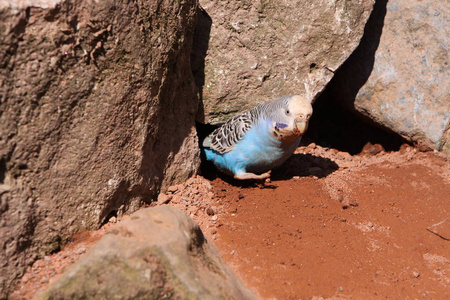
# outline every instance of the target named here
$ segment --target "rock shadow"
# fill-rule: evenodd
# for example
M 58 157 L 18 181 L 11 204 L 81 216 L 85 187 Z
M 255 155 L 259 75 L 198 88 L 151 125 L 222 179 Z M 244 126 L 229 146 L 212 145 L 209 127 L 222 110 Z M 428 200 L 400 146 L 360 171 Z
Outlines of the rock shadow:
M 197 95 L 199 99 L 199 106 L 198 111 L 196 117 L 196 121 L 204 123 L 205 117 L 204 113 L 203 94 L 203 89 L 205 82 L 205 59 L 209 45 L 210 34 L 211 30 L 212 23 L 212 19 L 204 9 L 198 6 L 197 17 L 197 22 L 194 33 L 192 51 L 190 55 L 191 64 L 191 68 L 196 86 L 197 90 Z
M 362 86 L 366 83 L 374 68 L 376 52 L 379 46 L 387 10 L 388 0 L 376 0 L 373 11 L 366 24 L 363 36 L 359 45 L 342 66 L 336 72 L 333 78 L 314 104 L 314 111 L 310 123 L 309 130 L 306 134 L 306 140 L 310 140 L 324 147 L 329 147 L 355 154 L 360 153 L 363 147 L 369 142 L 373 144 L 381 144 L 386 151 L 397 151 L 403 143 L 408 143 L 400 135 L 368 118 L 356 110 L 354 104 L 357 95 Z
M 374 6 L 373 10 L 366 24 L 360 43 L 353 53 L 349 57 L 336 72 L 335 75 L 328 85 L 330 92 L 336 91 L 339 96 L 339 102 L 345 102 L 349 108 L 354 108 L 353 104 L 357 94 L 361 88 L 367 81 L 373 70 L 375 62 L 375 55 L 380 43 L 382 33 L 384 25 L 384 21 L 387 11 L 387 6 L 388 0 L 376 0 Z

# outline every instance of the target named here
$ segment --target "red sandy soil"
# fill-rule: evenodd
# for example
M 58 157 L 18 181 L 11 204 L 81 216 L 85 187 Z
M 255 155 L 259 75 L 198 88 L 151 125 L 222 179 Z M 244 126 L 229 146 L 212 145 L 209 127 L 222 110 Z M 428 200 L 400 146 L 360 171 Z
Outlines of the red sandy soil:
M 216 244 L 228 264 L 251 290 L 262 299 L 450 299 L 450 163 L 447 157 L 431 152 L 422 152 L 405 145 L 397 152 L 384 152 L 381 146 L 368 144 L 360 155 L 351 156 L 347 153 L 310 144 L 306 147 L 300 147 L 292 158 L 272 174 L 271 182 L 261 183 L 235 181 L 224 176 L 207 178 L 198 176 L 180 185 L 172 187 L 159 197 L 159 204 L 168 203 L 182 209 L 198 222 L 206 236 Z M 102 229 L 79 237 L 60 252 L 38 261 L 31 267 L 11 298 L 15 299 L 30 298 L 91 246 L 106 230 Z

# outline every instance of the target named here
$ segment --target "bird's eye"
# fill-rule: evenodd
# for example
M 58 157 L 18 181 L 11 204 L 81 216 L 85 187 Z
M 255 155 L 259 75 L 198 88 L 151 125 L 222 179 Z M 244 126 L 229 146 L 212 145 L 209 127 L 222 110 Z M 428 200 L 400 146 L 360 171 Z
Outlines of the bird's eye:
M 290 112 L 287 108 L 285 112 L 287 116 L 288 114 L 289 116 Z

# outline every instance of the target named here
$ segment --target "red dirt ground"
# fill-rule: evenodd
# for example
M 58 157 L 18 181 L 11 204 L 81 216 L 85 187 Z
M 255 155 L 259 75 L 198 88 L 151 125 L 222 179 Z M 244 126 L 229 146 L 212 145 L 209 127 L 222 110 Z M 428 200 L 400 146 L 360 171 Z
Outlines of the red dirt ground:
M 198 222 L 206 236 L 214 241 L 229 265 L 255 294 L 264 299 L 419 299 L 450 299 L 450 164 L 448 158 L 432 152 L 423 153 L 404 145 L 399 152 L 385 153 L 379 145 L 367 145 L 360 155 L 351 156 L 347 153 L 310 144 L 301 148 L 282 168 L 273 171 L 270 183 L 242 183 L 224 177 L 207 179 L 198 176 L 181 185 L 172 187 L 158 199 L 160 203 L 168 203 L 184 210 Z M 11 299 L 30 298 L 37 290 L 45 288 L 50 280 L 75 259 L 80 246 L 87 248 L 82 238 L 57 254 L 36 262 L 25 276 Z

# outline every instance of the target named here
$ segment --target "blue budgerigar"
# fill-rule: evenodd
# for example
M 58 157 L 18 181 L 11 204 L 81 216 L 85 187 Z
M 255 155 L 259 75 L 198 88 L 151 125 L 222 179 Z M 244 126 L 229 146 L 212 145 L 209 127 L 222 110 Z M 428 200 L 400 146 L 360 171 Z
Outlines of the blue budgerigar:
M 302 136 L 306 131 L 312 112 L 312 103 L 301 96 L 295 95 L 281 98 L 263 103 L 248 111 L 236 115 L 214 131 L 203 141 L 203 145 L 207 160 L 212 161 L 217 168 L 223 172 L 241 180 L 250 179 L 264 179 L 270 177 L 271 170 L 280 165 L 289 158 L 298 146 Z

